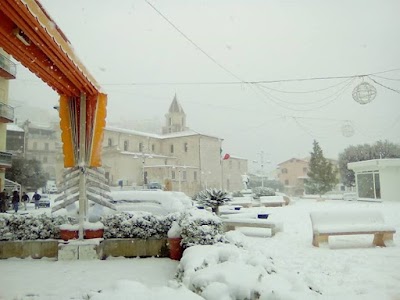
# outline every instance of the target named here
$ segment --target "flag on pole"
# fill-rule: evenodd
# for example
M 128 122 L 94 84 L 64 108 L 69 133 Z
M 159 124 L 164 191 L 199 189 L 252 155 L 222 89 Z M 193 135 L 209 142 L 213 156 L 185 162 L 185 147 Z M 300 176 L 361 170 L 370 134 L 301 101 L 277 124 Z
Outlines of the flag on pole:
M 228 160 L 230 158 L 230 154 L 226 153 L 223 157 L 223 160 Z

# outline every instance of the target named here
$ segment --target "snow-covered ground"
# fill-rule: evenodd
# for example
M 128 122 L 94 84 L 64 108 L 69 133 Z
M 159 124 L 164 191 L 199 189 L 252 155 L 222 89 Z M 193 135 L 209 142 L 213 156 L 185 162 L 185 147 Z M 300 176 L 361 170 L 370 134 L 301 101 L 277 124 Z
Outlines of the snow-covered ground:
M 259 299 L 372 299 L 389 300 L 400 299 L 400 203 L 372 203 L 337 200 L 316 201 L 315 199 L 298 199 L 286 207 L 258 208 L 241 209 L 240 213 L 270 212 L 269 220 L 284 223 L 284 230 L 271 238 L 267 229 L 245 229 L 230 234 L 230 238 L 244 245 L 237 252 L 235 247 L 217 246 L 198 246 L 185 253 L 181 263 L 165 258 L 137 258 L 133 259 L 115 258 L 102 261 L 63 261 L 23 259 L 9 259 L 0 261 L 0 299 L 190 299 L 203 299 L 184 287 L 194 284 L 208 286 L 201 296 L 209 300 L 236 299 L 246 294 L 247 289 L 261 291 Z M 372 236 L 368 235 L 331 237 L 328 246 L 317 248 L 311 245 L 312 236 L 309 212 L 316 210 L 344 209 L 373 208 L 382 212 L 387 223 L 395 227 L 398 233 L 394 235 L 394 246 L 383 248 L 372 246 Z M 173 279 L 178 269 L 185 270 L 182 286 Z M 201 272 L 193 272 L 195 266 L 207 260 L 207 267 Z M 215 264 L 218 257 L 225 262 L 219 265 Z M 275 271 L 271 274 L 266 274 L 269 268 Z

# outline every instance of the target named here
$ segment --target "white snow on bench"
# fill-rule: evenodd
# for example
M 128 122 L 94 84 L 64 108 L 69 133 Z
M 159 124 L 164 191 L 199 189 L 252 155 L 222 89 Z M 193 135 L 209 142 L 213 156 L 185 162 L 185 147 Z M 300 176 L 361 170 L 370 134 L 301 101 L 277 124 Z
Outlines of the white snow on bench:
M 260 199 L 260 204 L 267 206 L 284 206 L 286 203 L 283 196 L 261 196 Z
M 331 235 L 343 235 L 366 234 L 374 234 L 374 245 L 381 246 L 385 246 L 385 241 L 393 240 L 393 235 L 396 231 L 394 227 L 385 224 L 383 216 L 379 211 L 373 210 L 360 210 L 340 211 L 336 210 L 328 211 L 319 211 L 311 212 L 310 216 L 312 224 L 313 234 L 313 245 L 318 247 L 320 242 L 328 242 L 328 237 Z

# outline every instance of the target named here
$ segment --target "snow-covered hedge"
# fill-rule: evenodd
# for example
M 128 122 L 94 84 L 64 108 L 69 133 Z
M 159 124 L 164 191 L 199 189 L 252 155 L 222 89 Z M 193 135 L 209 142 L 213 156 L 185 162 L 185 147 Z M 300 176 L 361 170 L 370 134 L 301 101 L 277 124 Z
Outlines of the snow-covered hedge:
M 224 237 L 223 233 L 221 220 L 213 214 L 205 210 L 191 209 L 183 213 L 182 212 L 172 213 L 165 216 L 158 216 L 145 212 L 136 212 L 132 213 L 124 212 L 112 215 L 102 216 L 101 221 L 104 225 L 104 239 L 117 238 L 138 238 L 142 239 L 155 238 L 167 238 L 170 229 L 174 221 L 178 223 L 181 228 L 182 246 L 187 247 L 195 245 L 209 245 L 224 241 Z M 65 216 L 31 215 L 16 215 L 2 214 L 0 217 L 0 240 L 26 240 L 49 239 L 60 239 L 60 225 L 78 223 L 73 218 Z
M 154 238 L 166 238 L 168 230 L 170 229 L 172 222 L 178 220 L 180 213 L 175 213 L 164 216 L 157 216 L 144 212 L 137 212 L 133 213 L 123 212 L 117 214 L 105 216 L 101 218 L 101 221 L 104 225 L 104 238 L 108 239 L 111 238 L 137 238 L 146 239 L 151 237 Z
M 65 216 L 49 216 L 45 214 L 39 215 L 16 215 L 2 214 L 0 217 L 0 240 L 26 240 L 49 239 L 60 239 L 60 233 L 59 226 L 62 224 L 70 224 L 73 220 Z
M 181 215 L 181 217 L 178 221 L 181 229 L 182 244 L 184 248 L 190 247 L 194 245 L 211 245 L 220 242 L 224 242 L 223 227 L 222 222 L 220 218 L 213 214 L 205 210 L 191 210 Z
M 256 198 L 257 198 L 265 196 L 274 196 L 276 195 L 275 191 L 271 188 L 263 187 L 258 187 L 254 189 L 254 194 L 255 192 Z
M 221 220 L 213 214 L 204 210 L 192 209 L 182 213 L 175 213 L 164 216 L 156 216 L 149 213 L 141 212 L 129 213 L 125 212 L 113 215 L 105 216 L 100 220 L 104 225 L 104 238 L 139 238 L 143 239 L 152 238 L 166 238 L 174 220 L 178 223 L 181 229 L 182 245 L 188 247 L 195 245 L 210 245 L 224 240 L 222 225 Z

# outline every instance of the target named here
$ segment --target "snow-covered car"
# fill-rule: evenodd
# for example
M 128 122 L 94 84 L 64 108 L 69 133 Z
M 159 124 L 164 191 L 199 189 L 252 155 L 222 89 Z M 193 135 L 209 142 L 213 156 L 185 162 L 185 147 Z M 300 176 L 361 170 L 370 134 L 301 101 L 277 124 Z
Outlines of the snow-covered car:
M 50 207 L 50 199 L 48 195 L 44 194 L 42 196 L 41 194 L 41 199 L 39 201 L 39 207 Z
M 56 186 L 53 186 L 47 191 L 51 194 L 58 193 L 58 190 Z

